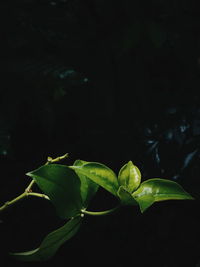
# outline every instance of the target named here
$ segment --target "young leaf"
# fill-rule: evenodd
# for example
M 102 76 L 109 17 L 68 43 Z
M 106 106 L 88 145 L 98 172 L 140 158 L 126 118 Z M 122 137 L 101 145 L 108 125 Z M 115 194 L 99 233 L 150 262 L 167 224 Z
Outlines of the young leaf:
M 122 186 L 120 186 L 117 193 L 118 193 L 118 195 L 121 201 L 122 205 L 138 205 L 137 201 L 135 200 L 131 194 L 132 193 L 130 193 Z
M 46 165 L 39 168 L 31 172 L 27 173 L 27 175 L 33 178 L 39 187 L 50 199 L 55 206 L 57 211 L 58 215 L 63 218 L 70 218 L 78 214 L 82 207 L 82 202 L 80 190 L 81 183 L 79 178 L 74 171 L 72 171 L 69 167 L 61 165 L 55 164 L 49 164 L 51 165 Z
M 42 261 L 50 259 L 56 252 L 62 244 L 74 236 L 78 230 L 80 226 L 82 219 L 79 215 L 78 217 L 73 218 L 62 227 L 52 232 L 45 237 L 41 244 L 37 249 L 25 252 L 17 253 L 9 253 L 17 259 L 24 261 Z
M 119 184 L 123 186 L 127 191 L 131 193 L 137 189 L 140 184 L 141 180 L 141 174 L 139 170 L 136 166 L 133 165 L 132 161 L 130 161 L 122 167 L 120 171 L 118 176 Z
M 115 174 L 111 169 L 104 165 L 99 163 L 93 162 L 89 162 L 91 163 L 87 163 L 80 166 L 70 166 L 70 168 L 74 170 L 78 174 L 84 175 L 91 180 L 101 186 L 108 191 L 114 195 L 117 196 L 117 192 L 118 188 L 119 187 L 117 178 Z
M 75 170 L 76 174 L 79 176 L 81 183 L 80 192 L 81 190 L 81 195 L 83 203 L 83 206 L 86 208 L 88 205 L 90 201 L 97 191 L 99 187 L 98 184 L 94 183 L 92 180 L 87 178 L 88 177 Z M 87 163 L 89 163 L 88 162 L 80 160 L 76 160 L 73 165 L 74 166 L 81 166 Z
M 173 181 L 164 179 L 154 178 L 155 179 L 150 179 L 142 183 L 138 189 L 132 195 L 138 203 L 142 212 L 143 212 L 155 202 L 157 202 L 167 200 L 178 200 L 193 199 L 193 197 L 185 191 L 184 190 L 180 185 Z

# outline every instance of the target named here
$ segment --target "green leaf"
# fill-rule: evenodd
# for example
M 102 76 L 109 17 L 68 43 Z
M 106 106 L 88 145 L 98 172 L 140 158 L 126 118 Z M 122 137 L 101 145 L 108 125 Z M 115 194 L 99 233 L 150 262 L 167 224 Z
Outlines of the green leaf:
M 99 163 L 94 162 L 90 162 L 90 163 L 83 164 L 82 166 L 70 166 L 70 168 L 77 172 L 75 173 L 81 174 L 86 176 L 94 182 L 101 186 L 108 191 L 114 195 L 117 196 L 117 192 L 118 188 L 119 187 L 117 178 L 115 174 L 111 169 L 104 165 Z
M 173 181 L 164 179 L 154 178 L 155 179 L 150 179 L 146 181 L 141 184 L 137 191 L 135 191 L 132 195 L 139 204 L 141 211 L 142 212 L 143 212 L 155 202 L 163 201 L 168 200 L 178 200 L 193 199 L 193 197 L 185 191 L 184 190 L 180 185 Z
M 122 186 L 120 186 L 117 193 L 118 193 L 118 195 L 121 201 L 122 205 L 138 205 L 137 201 L 135 200 L 131 194 L 132 193 L 130 193 Z
M 39 187 L 50 199 L 55 206 L 57 211 L 58 215 L 63 218 L 70 218 L 78 214 L 82 207 L 82 202 L 80 190 L 81 183 L 79 178 L 74 171 L 73 171 L 68 167 L 63 165 L 53 164 L 49 164 L 51 165 L 46 165 L 39 168 L 33 171 L 28 173 L 27 175 L 33 178 Z
M 62 227 L 52 232 L 45 237 L 40 246 L 36 249 L 30 251 L 18 253 L 9 253 L 17 259 L 24 261 L 42 261 L 50 259 L 57 251 L 62 244 L 74 236 L 78 230 L 80 226 L 82 219 L 80 216 L 74 218 L 69 221 Z
M 124 186 L 124 187 L 127 191 L 131 193 L 137 189 L 140 184 L 141 180 L 141 174 L 138 168 L 134 165 L 133 165 L 132 161 L 130 161 L 122 167 L 120 171 L 118 176 L 119 184 Z
M 86 208 L 88 205 L 90 201 L 97 191 L 99 187 L 98 184 L 94 183 L 92 180 L 87 178 L 88 177 L 75 170 L 76 174 L 79 176 L 81 183 L 80 192 L 81 190 L 81 195 L 83 203 L 84 208 Z M 89 163 L 88 162 L 80 160 L 76 160 L 73 165 L 74 166 L 81 166 L 87 163 Z

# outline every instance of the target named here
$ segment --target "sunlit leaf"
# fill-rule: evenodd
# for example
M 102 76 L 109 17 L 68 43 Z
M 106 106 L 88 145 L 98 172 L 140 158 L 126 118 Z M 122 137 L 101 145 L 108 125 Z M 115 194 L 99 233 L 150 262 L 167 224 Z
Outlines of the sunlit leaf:
M 90 179 L 88 179 L 86 175 L 82 174 L 79 172 L 75 170 L 75 171 L 79 177 L 81 182 L 81 188 L 80 186 L 82 200 L 83 202 L 83 206 L 86 208 L 88 205 L 90 201 L 97 191 L 99 187 L 99 185 L 95 183 Z M 74 163 L 74 166 L 83 166 L 83 165 L 88 163 L 88 162 L 80 160 L 76 160 Z
M 75 173 L 81 174 L 86 176 L 94 182 L 101 186 L 108 191 L 116 196 L 117 196 L 117 192 L 118 188 L 119 187 L 117 178 L 115 174 L 111 169 L 104 165 L 99 163 L 93 162 L 89 162 L 91 163 L 84 164 L 81 166 L 71 166 L 69 167 L 77 172 Z
M 139 204 L 141 211 L 143 212 L 155 202 L 157 202 L 167 200 L 178 200 L 193 199 L 193 197 L 184 190 L 180 185 L 173 181 L 164 179 L 154 178 L 155 179 L 150 179 L 142 183 L 138 189 L 132 195 Z
M 80 226 L 82 219 L 79 215 L 78 217 L 72 219 L 68 222 L 62 227 L 52 232 L 45 237 L 40 246 L 36 249 L 30 251 L 18 253 L 9 253 L 17 259 L 24 261 L 42 261 L 50 259 L 57 251 L 62 244 L 74 236 L 78 230 Z
M 131 194 L 132 193 L 130 193 L 122 186 L 120 186 L 117 193 L 118 193 L 118 195 L 121 201 L 122 205 L 138 205 L 137 201 L 135 200 Z
M 124 187 L 127 191 L 131 193 L 137 189 L 140 184 L 141 180 L 141 174 L 138 168 L 134 165 L 133 165 L 132 161 L 130 161 L 122 167 L 120 171 L 118 176 L 119 184 L 124 186 Z
M 82 207 L 82 202 L 80 190 L 81 183 L 79 178 L 74 171 L 73 171 L 68 167 L 63 165 L 53 164 L 49 164 L 51 165 L 46 165 L 39 168 L 31 172 L 27 173 L 27 175 L 33 178 L 39 187 L 50 199 L 55 206 L 58 214 L 60 216 L 63 218 L 70 218 L 78 214 Z

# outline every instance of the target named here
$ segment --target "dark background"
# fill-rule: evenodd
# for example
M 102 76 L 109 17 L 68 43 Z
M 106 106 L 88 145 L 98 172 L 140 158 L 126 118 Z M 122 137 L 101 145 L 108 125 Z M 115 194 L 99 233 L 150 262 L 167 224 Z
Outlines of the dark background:
M 41 266 L 54 265 L 80 264 L 93 265 L 99 264 L 111 266 L 117 265 L 121 266 L 200 267 L 199 191 L 200 187 L 199 175 L 200 171 L 200 106 L 199 102 L 200 70 L 200 13 L 195 1 L 168 0 L 138 1 L 127 0 L 119 2 L 110 0 L 51 0 L 1 0 L 0 6 L 1 28 L 1 36 L 0 65 L 1 69 L 0 98 L 0 201 L 1 204 L 22 192 L 30 180 L 24 174 L 43 164 L 48 156 L 57 157 L 69 151 L 70 157 L 66 160 L 69 165 L 76 159 L 102 162 L 117 172 L 130 159 L 141 169 L 143 180 L 155 177 L 171 179 L 178 182 L 195 197 L 195 201 L 174 201 L 157 203 L 142 215 L 138 209 L 128 207 L 111 216 L 98 218 L 87 217 L 77 236 L 64 245 L 50 262 L 42 263 Z M 17 262 L 8 256 L 8 251 L 21 251 L 36 248 L 45 235 L 64 223 L 56 216 L 54 208 L 47 201 L 38 199 L 28 199 L 1 214 L 1 259 L 0 266 L 36 266 L 36 263 L 25 263 Z M 114 199 L 101 189 L 90 206 L 91 211 L 112 208 L 116 203 Z

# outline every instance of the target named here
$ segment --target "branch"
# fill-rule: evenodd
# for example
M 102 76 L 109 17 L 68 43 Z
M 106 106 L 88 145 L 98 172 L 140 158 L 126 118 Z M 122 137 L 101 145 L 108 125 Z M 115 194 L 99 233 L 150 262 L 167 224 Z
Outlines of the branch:
M 32 186 L 33 186 L 35 182 L 33 179 L 23 193 L 18 196 L 12 200 L 10 201 L 5 202 L 3 206 L 0 207 L 0 212 L 3 211 L 14 204 L 20 200 L 29 196 L 34 196 L 47 199 L 48 201 L 49 199 L 49 197 L 43 194 L 32 192 Z M 54 159 L 50 157 L 47 158 L 47 162 L 44 164 L 46 165 L 60 161 L 67 158 L 68 157 L 68 153 L 65 154 L 65 155 L 58 157 Z

